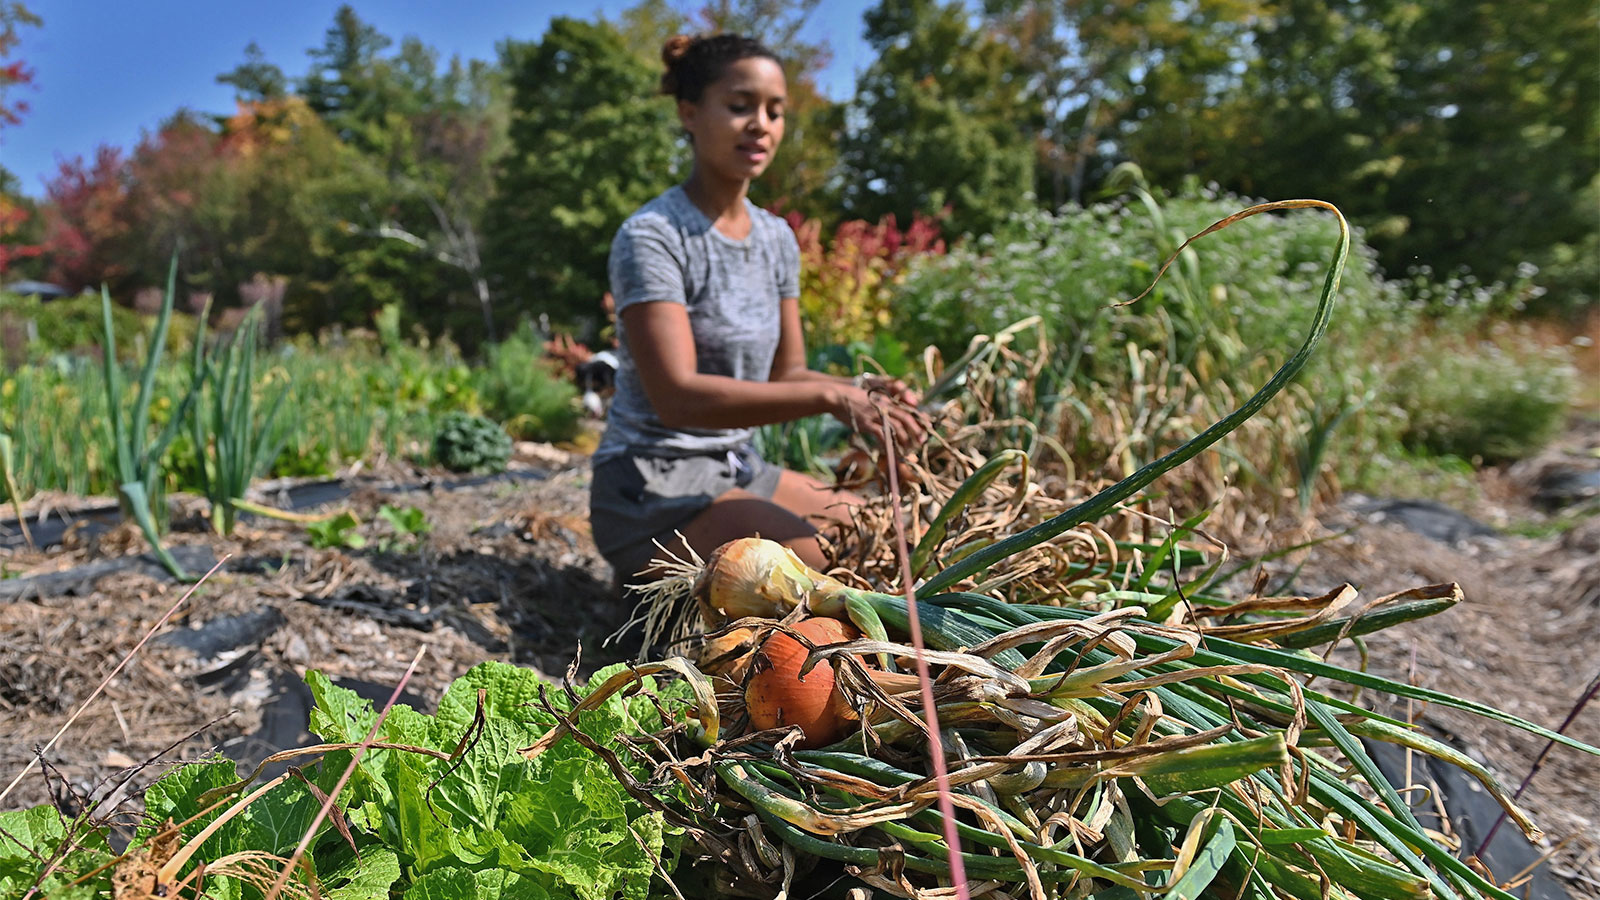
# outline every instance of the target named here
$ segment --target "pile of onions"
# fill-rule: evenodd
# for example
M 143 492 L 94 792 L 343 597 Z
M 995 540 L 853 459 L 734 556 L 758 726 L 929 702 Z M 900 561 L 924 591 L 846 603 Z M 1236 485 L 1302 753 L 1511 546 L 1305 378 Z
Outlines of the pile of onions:
M 808 749 L 825 746 L 838 740 L 855 716 L 836 684 L 832 663 L 822 660 L 802 677 L 799 673 L 809 654 L 809 648 L 788 634 L 774 630 L 755 653 L 744 696 L 752 730 L 799 726 L 804 736 L 798 747 Z M 860 633 L 848 623 L 828 617 L 813 617 L 796 623 L 791 630 L 818 646 L 852 640 Z

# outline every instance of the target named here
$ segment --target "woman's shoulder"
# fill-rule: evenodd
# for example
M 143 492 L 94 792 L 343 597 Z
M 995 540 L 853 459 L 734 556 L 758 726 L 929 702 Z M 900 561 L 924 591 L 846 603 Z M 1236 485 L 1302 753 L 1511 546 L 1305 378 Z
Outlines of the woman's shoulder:
M 787 219 L 756 205 L 747 199 L 746 202 L 749 208 L 754 229 L 765 239 L 784 243 L 797 243 L 797 239 L 792 227 Z
M 658 195 L 645 203 L 626 218 L 619 228 L 619 232 L 642 230 L 675 230 L 675 226 L 681 215 L 672 195 L 678 189 L 674 187 Z
M 623 223 L 623 227 L 668 228 L 691 234 L 703 231 L 710 226 L 710 222 L 688 198 L 680 185 L 674 185 L 648 201 L 628 217 Z

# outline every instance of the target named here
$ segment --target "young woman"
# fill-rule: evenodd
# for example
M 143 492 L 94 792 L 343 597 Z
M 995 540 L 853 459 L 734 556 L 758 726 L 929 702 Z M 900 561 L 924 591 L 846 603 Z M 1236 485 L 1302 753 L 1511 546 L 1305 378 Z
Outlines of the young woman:
M 922 442 L 926 428 L 905 385 L 888 378 L 845 379 L 808 370 L 798 308 L 800 249 L 788 224 L 746 200 L 749 184 L 769 166 L 784 134 L 785 76 L 775 55 L 755 40 L 737 35 L 679 36 L 664 45 L 662 92 L 676 98 L 678 115 L 694 151 L 689 179 L 647 203 L 621 226 L 612 244 L 608 272 L 618 318 L 620 363 L 606 431 L 594 456 L 591 517 L 596 544 L 624 581 L 647 569 L 657 553 L 656 541 L 681 554 L 679 535 L 702 556 L 728 540 L 755 534 L 786 543 L 813 567 L 823 565 L 817 528 L 844 519 L 860 498 L 763 461 L 750 445 L 754 427 L 827 413 L 852 426 L 878 447 L 885 426 L 900 448 Z

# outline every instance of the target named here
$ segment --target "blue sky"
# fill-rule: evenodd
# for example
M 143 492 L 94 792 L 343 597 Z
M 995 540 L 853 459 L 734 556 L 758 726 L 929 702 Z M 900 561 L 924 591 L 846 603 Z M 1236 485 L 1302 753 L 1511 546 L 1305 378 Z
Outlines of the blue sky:
M 102 143 L 131 148 L 145 129 L 151 129 L 181 107 L 218 113 L 232 108 L 231 87 L 215 83 L 215 77 L 238 64 L 252 39 L 292 78 L 305 73 L 308 49 L 319 46 L 341 0 L 287 0 L 278 4 L 224 0 L 30 0 L 26 5 L 44 20 L 41 28 L 23 28 L 15 55 L 35 69 L 36 89 L 18 89 L 13 96 L 32 105 L 21 124 L 0 132 L 0 163 L 19 177 L 24 193 L 38 197 L 61 159 L 90 155 Z M 613 17 L 633 0 L 366 0 L 351 0 L 359 15 L 395 40 L 414 33 L 439 51 L 442 61 L 457 53 L 464 58 L 493 59 L 495 44 L 506 38 L 537 40 L 553 15 Z M 870 51 L 861 39 L 861 18 L 869 0 L 822 0 L 807 29 L 809 39 L 827 38 L 834 60 L 822 77 L 822 87 L 831 97 L 849 96 L 856 73 L 871 63 Z

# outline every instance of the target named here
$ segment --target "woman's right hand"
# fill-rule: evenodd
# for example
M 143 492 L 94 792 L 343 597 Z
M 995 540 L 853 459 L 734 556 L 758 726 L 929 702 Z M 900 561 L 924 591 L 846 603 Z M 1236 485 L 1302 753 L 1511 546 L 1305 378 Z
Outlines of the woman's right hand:
M 905 452 L 921 444 L 926 438 L 929 424 L 920 412 L 897 397 L 848 384 L 838 385 L 832 414 L 841 421 L 879 445 L 884 446 L 884 426 L 891 428 L 894 447 L 899 452 Z

